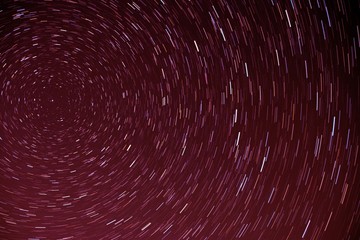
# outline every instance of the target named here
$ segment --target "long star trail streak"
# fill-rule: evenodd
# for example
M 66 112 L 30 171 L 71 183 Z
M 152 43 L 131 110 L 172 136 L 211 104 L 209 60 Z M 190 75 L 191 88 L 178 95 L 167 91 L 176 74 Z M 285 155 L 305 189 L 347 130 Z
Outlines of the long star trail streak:
M 358 239 L 360 235 L 359 110 L 360 105 L 359 62 L 360 39 L 359 2 L 346 0 L 237 1 L 225 0 L 213 1 L 159 0 L 127 1 L 103 0 L 15 1 L 5 0 L 0 3 L 0 239 L 302 239 Z

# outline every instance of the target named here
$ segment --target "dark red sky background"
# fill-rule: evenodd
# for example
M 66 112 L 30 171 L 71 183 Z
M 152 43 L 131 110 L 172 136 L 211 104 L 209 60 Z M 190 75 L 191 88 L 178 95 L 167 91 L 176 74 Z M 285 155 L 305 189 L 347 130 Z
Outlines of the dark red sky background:
M 360 37 L 359 2 L 340 0 L 240 1 L 230 0 L 208 1 L 165 0 L 133 1 L 97 0 L 41 1 L 7 1 L 0 2 L 0 239 L 214 239 L 312 239 L 317 240 L 360 239 L 359 109 L 360 98 L 359 69 Z

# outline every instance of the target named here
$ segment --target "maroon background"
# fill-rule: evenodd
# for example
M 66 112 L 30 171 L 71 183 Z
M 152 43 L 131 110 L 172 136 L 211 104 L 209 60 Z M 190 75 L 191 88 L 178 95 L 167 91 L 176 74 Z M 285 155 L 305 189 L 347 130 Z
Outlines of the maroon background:
M 273 1 L 127 1 L 70 0 L 66 1 L 0 1 L 0 239 L 293 239 L 359 239 L 360 174 L 359 170 L 359 53 L 359 3 L 352 1 Z

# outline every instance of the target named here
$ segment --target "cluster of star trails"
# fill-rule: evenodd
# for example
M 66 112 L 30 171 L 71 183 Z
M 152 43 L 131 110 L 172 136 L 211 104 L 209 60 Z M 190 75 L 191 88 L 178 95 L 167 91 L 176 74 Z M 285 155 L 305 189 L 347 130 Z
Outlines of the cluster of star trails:
M 211 1 L 163 0 L 83 0 L 39 1 L 22 0 L 0 2 L 0 239 L 104 239 L 312 239 L 358 239 L 360 230 L 360 172 L 359 164 L 360 84 L 359 73 L 360 35 L 359 6 L 355 1 L 335 0 L 246 1 L 226 0 Z

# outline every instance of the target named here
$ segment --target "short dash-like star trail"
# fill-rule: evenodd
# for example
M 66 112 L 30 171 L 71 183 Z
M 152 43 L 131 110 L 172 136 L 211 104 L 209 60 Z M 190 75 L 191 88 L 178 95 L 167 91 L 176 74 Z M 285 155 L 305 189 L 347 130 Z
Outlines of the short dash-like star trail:
M 360 64 L 360 4 L 358 0 L 149 0 L 0 0 L 0 240 L 42 240 L 46 239 L 69 240 L 115 240 L 119 239 L 170 240 L 230 240 L 234 239 L 255 240 L 360 240 Z

